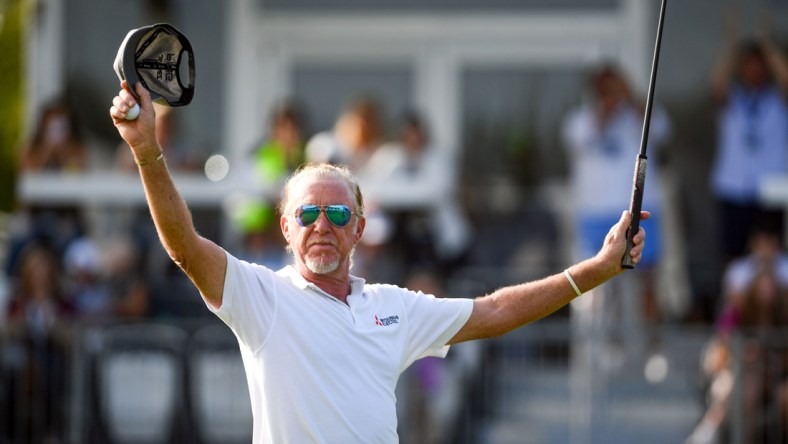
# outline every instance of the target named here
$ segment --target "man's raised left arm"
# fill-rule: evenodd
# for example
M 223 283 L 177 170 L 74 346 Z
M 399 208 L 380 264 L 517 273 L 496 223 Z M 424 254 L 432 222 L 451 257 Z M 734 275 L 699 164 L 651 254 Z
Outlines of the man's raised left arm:
M 488 295 L 475 299 L 472 314 L 464 326 L 448 343 L 453 344 L 470 340 L 500 336 L 519 327 L 547 316 L 569 303 L 578 295 L 573 283 L 581 293 L 592 289 L 614 277 L 622 272 L 621 262 L 626 246 L 626 233 L 631 217 L 628 211 L 624 213 L 618 223 L 611 228 L 600 251 L 592 258 L 583 261 L 570 267 L 566 271 L 535 281 L 502 288 Z M 642 227 L 634 239 L 634 246 L 630 253 L 636 264 L 640 261 L 644 245 L 645 233 Z M 651 214 L 645 210 L 640 218 L 645 221 Z

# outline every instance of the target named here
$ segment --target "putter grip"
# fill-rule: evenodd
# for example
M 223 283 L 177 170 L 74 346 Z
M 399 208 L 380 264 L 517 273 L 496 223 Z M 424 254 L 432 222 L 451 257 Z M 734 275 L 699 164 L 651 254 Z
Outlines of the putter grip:
M 631 255 L 631 250 L 633 246 L 633 236 L 638 233 L 646 173 L 647 159 L 645 155 L 638 155 L 635 166 L 632 193 L 630 207 L 631 221 L 626 233 L 626 247 L 621 264 L 622 268 L 629 269 L 635 268 Z

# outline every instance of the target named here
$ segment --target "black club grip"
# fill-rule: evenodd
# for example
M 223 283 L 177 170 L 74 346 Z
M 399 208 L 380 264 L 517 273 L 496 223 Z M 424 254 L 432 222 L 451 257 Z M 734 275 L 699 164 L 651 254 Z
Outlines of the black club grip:
M 629 269 L 635 268 L 631 255 L 631 250 L 633 246 L 633 238 L 639 230 L 640 222 L 640 218 L 645 182 L 647 163 L 647 159 L 645 155 L 638 155 L 635 166 L 632 193 L 630 207 L 631 221 L 626 233 L 626 247 L 621 264 L 622 268 Z

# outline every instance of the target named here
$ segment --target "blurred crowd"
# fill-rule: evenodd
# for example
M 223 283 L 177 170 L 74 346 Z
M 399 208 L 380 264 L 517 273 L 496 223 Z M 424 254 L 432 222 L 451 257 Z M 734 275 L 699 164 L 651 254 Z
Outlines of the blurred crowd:
M 724 432 L 732 391 L 734 332 L 743 334 L 744 398 L 748 436 L 761 437 L 777 424 L 788 424 L 788 352 L 770 346 L 770 334 L 788 326 L 788 255 L 784 252 L 784 211 L 763 205 L 758 197 L 759 182 L 767 175 L 788 173 L 788 67 L 784 52 L 765 35 L 746 42 L 732 34 L 712 72 L 709 93 L 717 107 L 716 150 L 709 186 L 719 208 L 717 226 L 719 244 L 709 250 L 721 252 L 723 264 L 717 298 L 694 298 L 682 320 L 717 326 L 703 359 L 702 369 L 708 383 L 707 410 L 693 434 L 692 442 L 710 442 Z M 10 336 L 24 337 L 33 353 L 29 359 L 15 358 L 6 399 L 26 399 L 46 405 L 42 430 L 28 432 L 56 436 L 63 430 L 62 402 L 67 373 L 62 335 L 51 333 L 70 323 L 83 325 L 173 317 L 191 319 L 208 316 L 196 291 L 162 251 L 146 208 L 119 209 L 110 215 L 112 229 L 98 233 L 89 225 L 87 209 L 76 205 L 27 205 L 23 203 L 13 220 L 3 267 L 7 291 L 0 291 L 0 312 Z M 358 95 L 339 111 L 334 127 L 309 135 L 303 108 L 289 99 L 271 111 L 258 143 L 247 151 L 252 174 L 266 183 L 277 184 L 304 162 L 327 162 L 348 164 L 369 191 L 403 182 L 441 196 L 433 205 L 388 207 L 370 197 L 367 203 L 367 230 L 355 257 L 354 273 L 372 280 L 403 285 L 426 280 L 440 294 L 472 258 L 475 232 L 464 207 L 456 164 L 431 136 L 429 122 L 415 109 L 399 117 L 395 131 L 386 131 L 380 105 L 372 95 Z M 572 196 L 574 250 L 578 258 L 593 255 L 629 200 L 634 161 L 640 142 L 644 104 L 634 97 L 624 74 L 613 64 L 604 64 L 590 71 L 586 100 L 566 114 L 560 133 L 569 161 L 568 185 Z M 648 249 L 642 265 L 633 271 L 643 295 L 634 306 L 624 315 L 641 317 L 647 327 L 671 320 L 661 310 L 657 272 L 669 234 L 664 229 L 668 204 L 663 197 L 661 147 L 671 144 L 672 124 L 668 110 L 655 103 L 651 123 L 648 170 L 644 206 L 653 216 L 643 223 L 648 234 Z M 43 109 L 31 138 L 20 150 L 20 171 L 70 174 L 89 170 L 90 161 L 79 123 L 66 103 L 56 103 Z M 289 263 L 272 201 L 256 200 L 243 203 L 227 218 L 240 239 L 230 250 L 235 256 L 276 269 Z M 183 141 L 176 110 L 157 108 L 157 135 L 172 171 L 196 172 L 204 162 Z M 136 170 L 127 147 L 119 145 L 113 164 L 120 173 Z M 221 225 L 222 212 L 195 214 L 196 223 L 211 227 Z M 33 396 L 33 381 L 43 381 L 43 391 Z M 429 375 L 430 362 L 424 363 L 423 374 Z M 32 424 L 32 417 L 13 424 Z

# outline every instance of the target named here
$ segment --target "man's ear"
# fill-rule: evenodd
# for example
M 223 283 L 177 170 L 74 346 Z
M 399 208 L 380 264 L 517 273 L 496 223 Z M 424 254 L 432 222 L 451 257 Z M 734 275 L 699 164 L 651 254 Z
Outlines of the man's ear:
M 356 243 L 359 242 L 363 234 L 365 228 L 366 220 L 364 216 L 358 218 L 358 222 L 356 228 Z
M 280 217 L 280 228 L 282 232 L 283 236 L 288 244 L 289 244 L 289 226 L 288 222 L 287 217 L 283 215 L 283 216 Z

